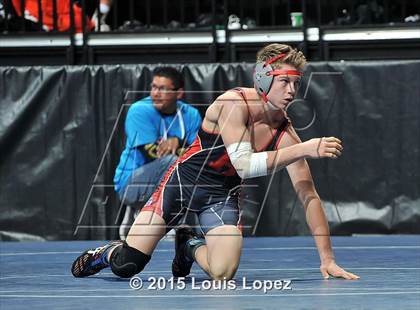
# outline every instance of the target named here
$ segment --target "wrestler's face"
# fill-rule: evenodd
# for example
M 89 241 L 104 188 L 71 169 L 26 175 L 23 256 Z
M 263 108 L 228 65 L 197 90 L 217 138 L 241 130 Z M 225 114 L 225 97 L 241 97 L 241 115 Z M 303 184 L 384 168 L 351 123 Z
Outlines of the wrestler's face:
M 150 93 L 153 103 L 153 104 L 158 111 L 167 114 L 174 113 L 176 110 L 176 100 L 181 98 L 183 94 L 183 89 L 181 88 L 177 89 L 175 88 L 172 80 L 168 78 L 159 76 L 154 76 L 151 85 L 151 89 Z
M 287 74 L 283 75 L 275 75 L 270 91 L 267 96 L 270 102 L 275 106 L 280 109 L 285 110 L 290 103 L 294 98 L 296 94 L 301 81 L 301 77 L 296 75 Z M 297 71 L 297 68 L 288 64 L 284 64 L 276 70 Z

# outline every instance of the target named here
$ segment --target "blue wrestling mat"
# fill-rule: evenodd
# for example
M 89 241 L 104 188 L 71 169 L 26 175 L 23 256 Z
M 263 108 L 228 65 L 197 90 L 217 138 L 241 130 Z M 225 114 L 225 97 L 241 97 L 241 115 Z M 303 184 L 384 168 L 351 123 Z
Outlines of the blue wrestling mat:
M 101 245 L 105 242 L 0 242 L 0 284 L 0 310 L 19 309 L 113 309 L 319 309 L 391 309 L 420 310 L 420 236 L 405 236 L 378 236 L 332 237 L 337 263 L 348 270 L 361 276 L 361 280 L 351 281 L 337 279 L 323 280 L 319 270 L 319 259 L 312 237 L 268 238 L 245 238 L 241 262 L 235 280 L 224 284 L 211 282 L 205 274 L 195 265 L 189 278 L 179 280 L 171 278 L 170 268 L 174 251 L 172 241 L 162 241 L 155 252 L 150 263 L 136 279 L 119 279 L 112 274 L 109 269 L 89 278 L 75 279 L 69 271 L 74 258 L 87 248 Z

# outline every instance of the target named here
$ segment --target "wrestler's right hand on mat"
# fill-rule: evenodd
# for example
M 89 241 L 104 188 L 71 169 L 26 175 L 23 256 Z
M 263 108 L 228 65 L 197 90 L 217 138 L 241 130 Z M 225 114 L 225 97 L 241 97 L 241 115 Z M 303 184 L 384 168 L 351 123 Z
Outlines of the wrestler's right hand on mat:
M 311 139 L 303 143 L 307 146 L 307 157 L 316 159 L 321 158 L 331 158 L 335 159 L 341 156 L 343 149 L 342 142 L 338 138 L 332 137 L 324 137 L 318 138 Z

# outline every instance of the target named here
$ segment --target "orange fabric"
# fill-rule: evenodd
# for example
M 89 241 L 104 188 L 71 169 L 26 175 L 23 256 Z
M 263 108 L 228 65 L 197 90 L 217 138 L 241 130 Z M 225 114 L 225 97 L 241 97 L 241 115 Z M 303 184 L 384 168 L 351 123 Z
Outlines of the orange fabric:
M 58 31 L 65 31 L 69 30 L 71 26 L 70 13 L 70 0 L 56 0 L 57 8 L 57 27 Z M 48 28 L 48 30 L 52 31 L 54 26 L 53 9 L 53 0 L 41 0 L 42 13 L 43 25 Z M 39 21 L 39 17 L 38 0 L 25 0 L 25 10 L 29 15 L 33 17 L 33 21 L 37 22 Z M 82 9 L 75 4 L 73 4 L 75 27 L 76 32 L 82 32 Z M 13 5 L 15 10 L 19 16 L 22 16 L 21 7 L 21 0 L 12 0 Z M 89 31 L 94 28 L 94 23 L 86 16 L 86 30 Z

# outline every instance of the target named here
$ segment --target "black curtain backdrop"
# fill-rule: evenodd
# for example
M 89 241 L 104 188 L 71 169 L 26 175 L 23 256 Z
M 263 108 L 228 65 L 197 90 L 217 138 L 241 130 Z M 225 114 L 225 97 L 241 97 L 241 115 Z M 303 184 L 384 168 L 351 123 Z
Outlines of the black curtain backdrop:
M 154 66 L 136 65 L 110 65 L 105 66 L 39 67 L 0 67 L 0 229 L 4 240 L 25 234 L 40 236 L 49 240 L 94 239 L 112 239 L 116 237 L 121 210 L 112 185 L 113 174 L 125 141 L 123 126 L 127 109 L 131 103 L 147 95 Z M 323 136 L 336 136 L 342 139 L 345 151 L 339 160 L 309 160 L 312 174 L 330 224 L 332 234 L 373 233 L 420 233 L 420 61 L 388 61 L 384 62 L 350 62 L 312 63 L 307 68 L 305 78 L 298 95 L 288 112 L 302 140 Z M 293 190 L 286 170 L 272 176 L 250 180 L 245 183 L 241 205 L 246 235 L 309 235 L 304 212 Z M 186 84 L 186 100 L 197 107 L 203 115 L 208 105 L 223 91 L 236 86 L 252 86 L 252 64 L 205 64 L 173 65 L 182 70 Z

